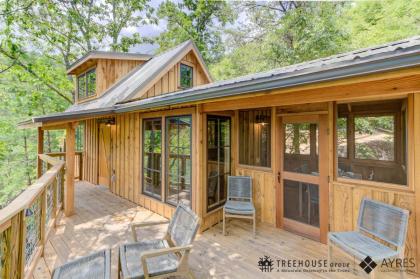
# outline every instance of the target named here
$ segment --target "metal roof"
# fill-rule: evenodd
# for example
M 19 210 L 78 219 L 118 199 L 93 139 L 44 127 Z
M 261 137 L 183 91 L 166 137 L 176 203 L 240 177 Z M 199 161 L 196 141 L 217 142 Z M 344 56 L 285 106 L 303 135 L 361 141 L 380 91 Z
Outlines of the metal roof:
M 141 89 L 146 87 L 157 77 L 161 74 L 164 74 L 164 69 L 172 65 L 182 58 L 187 52 L 195 47 L 191 40 L 189 40 L 173 48 L 154 57 L 145 63 L 136 67 L 128 74 L 108 89 L 98 98 L 79 104 L 73 105 L 66 110 L 66 112 L 78 112 L 88 110 L 110 107 L 118 103 L 128 101 L 136 95 Z M 199 51 L 195 49 L 197 53 Z M 199 59 L 203 59 L 200 56 Z
M 154 56 L 149 54 L 135 53 L 114 52 L 110 51 L 90 51 L 80 58 L 78 59 L 74 62 L 68 67 L 67 72 L 68 74 L 72 74 L 75 69 L 76 71 L 76 69 L 87 61 L 93 59 L 108 59 L 131 60 L 135 60 L 146 61 L 152 58 Z
M 221 97 L 232 96 L 279 88 L 284 88 L 301 85 L 339 79 L 404 68 L 420 65 L 420 36 L 382 45 L 349 52 L 264 72 L 257 73 L 223 81 L 215 82 L 185 90 L 137 101 L 120 104 L 116 97 L 103 105 L 101 110 L 110 113 L 115 113 L 147 109 L 178 104 L 216 99 Z M 125 97 L 129 95 L 125 90 L 131 92 L 133 87 L 140 88 L 144 83 L 140 80 L 128 77 L 121 82 L 118 92 Z M 91 108 L 87 106 L 80 111 L 67 110 L 62 116 L 74 116 L 95 111 L 98 107 Z M 60 115 L 35 117 L 34 122 L 50 121 L 60 119 Z

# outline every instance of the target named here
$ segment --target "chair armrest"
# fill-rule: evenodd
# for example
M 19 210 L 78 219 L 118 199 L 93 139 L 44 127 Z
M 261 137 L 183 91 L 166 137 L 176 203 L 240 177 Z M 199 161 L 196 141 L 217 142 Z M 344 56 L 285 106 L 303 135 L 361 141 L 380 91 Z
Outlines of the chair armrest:
M 192 245 L 185 245 L 187 246 L 182 246 L 166 248 L 158 249 L 152 251 L 148 251 L 141 253 L 141 260 L 143 271 L 146 279 L 147 278 L 149 274 L 146 259 L 156 257 L 167 254 L 180 252 L 184 252 L 188 253 L 192 249 Z M 180 261 L 181 263 L 183 259 L 183 256 Z
M 134 241 L 136 242 L 138 241 L 137 238 L 136 228 L 141 228 L 158 225 L 167 224 L 169 223 L 169 220 L 165 220 L 165 221 L 145 222 L 141 222 L 133 223 L 131 225 L 132 236 Z

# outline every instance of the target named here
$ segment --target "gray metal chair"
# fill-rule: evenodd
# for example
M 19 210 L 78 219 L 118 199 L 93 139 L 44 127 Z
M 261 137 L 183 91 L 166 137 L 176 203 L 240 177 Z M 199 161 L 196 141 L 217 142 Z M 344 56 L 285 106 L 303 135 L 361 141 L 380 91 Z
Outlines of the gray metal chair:
M 52 279 L 111 279 L 111 252 L 108 248 L 107 250 L 103 250 L 84 257 L 82 257 L 67 263 L 55 269 L 52 274 Z
M 121 277 L 125 279 L 164 278 L 174 275 L 183 275 L 191 278 L 195 278 L 188 265 L 188 259 L 192 245 L 194 239 L 199 227 L 199 218 L 190 208 L 180 203 L 177 207 L 168 227 L 165 237 L 161 239 L 137 242 L 137 235 L 136 229 L 141 228 L 168 223 L 168 221 L 141 223 L 133 223 L 131 227 L 134 241 L 136 242 L 120 246 L 119 253 L 119 261 L 118 272 Z
M 223 235 L 226 235 L 226 218 L 230 218 L 253 219 L 253 234 L 255 238 L 256 232 L 256 213 L 255 208 L 252 201 L 253 194 L 252 193 L 252 178 L 248 176 L 228 176 L 228 193 L 226 202 L 223 208 Z
M 404 209 L 380 202 L 364 198 L 361 203 L 359 213 L 356 231 L 342 232 L 333 232 L 329 233 L 329 243 L 328 260 L 331 261 L 333 244 L 337 246 L 345 252 L 361 261 L 369 256 L 376 263 L 380 262 L 384 259 L 393 258 L 404 258 L 404 249 L 409 217 L 409 211 Z M 372 238 L 380 238 L 387 246 Z M 405 274 L 401 268 L 400 273 L 403 278 Z M 371 278 L 374 278 L 374 271 L 371 271 Z

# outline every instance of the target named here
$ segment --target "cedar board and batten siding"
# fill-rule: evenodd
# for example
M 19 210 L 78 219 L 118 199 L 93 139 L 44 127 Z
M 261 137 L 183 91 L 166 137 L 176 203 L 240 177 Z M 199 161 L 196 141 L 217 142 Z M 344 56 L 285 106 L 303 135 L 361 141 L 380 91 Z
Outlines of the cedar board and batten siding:
M 143 64 L 145 61 L 135 60 L 128 60 L 106 59 L 98 59 L 96 67 L 97 82 L 96 85 L 96 91 L 98 98 L 107 89 L 116 82 L 127 74 L 133 69 L 139 65 Z
M 193 87 L 208 83 L 209 82 L 192 50 L 189 53 L 182 58 L 180 62 L 177 63 L 166 73 L 152 86 L 147 91 L 141 98 L 143 99 L 157 96 L 169 93 L 180 90 L 179 83 L 179 74 L 180 64 L 183 63 L 189 66 L 193 67 Z
M 76 77 L 86 71 L 95 68 L 96 70 L 96 94 L 93 96 L 85 98 L 79 101 L 76 93 L 76 103 L 82 103 L 86 101 L 94 99 L 100 96 L 110 87 L 136 67 L 140 65 L 145 63 L 145 61 L 137 60 L 131 60 L 109 59 L 98 59 L 91 62 L 89 68 L 84 69 L 81 73 L 77 73 Z M 77 77 L 74 80 L 74 87 L 77 92 Z
M 232 102 L 233 98 L 199 105 L 199 111 L 193 118 L 202 119 L 200 130 L 198 134 L 196 143 L 205 143 L 205 137 L 200 138 L 205 132 L 204 122 L 206 113 L 229 110 L 234 111 L 238 109 L 281 106 L 299 104 L 297 110 L 290 107 L 277 109 L 272 126 L 275 127 L 276 115 L 299 113 L 308 111 L 319 112 L 325 112 L 325 106 L 328 112 L 329 126 L 331 132 L 334 128 L 334 116 L 333 109 L 335 100 L 341 102 L 371 100 L 375 100 L 405 97 L 409 96 L 414 102 L 408 124 L 409 136 L 408 153 L 409 179 L 410 187 L 389 187 L 362 181 L 353 182 L 330 179 L 335 177 L 335 152 L 332 148 L 334 142 L 333 133 L 329 133 L 329 164 L 330 183 L 329 222 L 331 231 L 351 230 L 355 228 L 360 200 L 365 196 L 384 201 L 411 210 L 406 246 L 406 256 L 415 257 L 420 254 L 420 250 L 418 246 L 420 222 L 416 221 L 416 217 L 420 215 L 420 175 L 413 172 L 420 163 L 420 98 L 417 94 L 409 94 L 420 92 L 420 81 L 417 68 L 417 76 L 411 71 L 400 71 L 407 74 L 400 75 L 393 73 L 382 74 L 387 78 L 380 80 L 376 74 L 362 78 L 353 78 L 354 84 L 345 80 L 341 85 L 336 82 L 330 82 L 330 87 L 320 88 L 316 85 L 312 89 L 304 85 L 305 90 L 274 90 L 269 92 L 278 94 L 268 96 L 267 93 L 257 93 L 257 97 L 241 97 Z M 173 207 L 148 197 L 141 194 L 140 175 L 141 156 L 140 139 L 134 140 L 136 136 L 140 137 L 140 132 L 135 132 L 130 138 L 130 127 L 134 126 L 136 131 L 140 131 L 140 114 L 127 114 L 117 115 L 113 134 L 113 163 L 116 174 L 116 179 L 110 189 L 115 193 L 166 217 L 170 217 L 173 211 Z M 237 152 L 233 143 L 232 154 L 233 165 L 232 173 L 252 176 L 255 187 L 254 199 L 258 212 L 258 220 L 274 225 L 276 224 L 276 175 L 279 165 L 275 158 L 279 152 L 278 147 L 272 146 L 272 170 L 266 170 L 245 166 L 240 166 L 236 160 Z M 202 208 L 197 212 L 203 216 L 202 229 L 208 228 L 219 221 L 221 216 L 220 209 L 210 213 L 205 213 L 205 202 L 200 204 L 196 201 L 194 205 Z M 202 172 L 200 181 L 195 184 L 193 191 L 193 198 L 197 197 L 200 201 L 205 201 L 205 170 L 206 166 L 205 162 L 199 162 L 198 172 Z M 205 148 L 196 147 L 199 151 L 196 158 L 205 158 Z M 234 122 L 232 138 L 237 137 L 237 127 Z M 95 175 L 91 175 L 89 181 L 95 184 Z M 133 176 L 129 176 L 134 161 Z M 168 111 L 155 112 L 162 115 Z M 136 145 L 140 144 L 136 153 Z M 84 170 L 87 175 L 90 171 Z M 93 164 L 95 159 L 90 159 Z M 273 145 L 277 141 L 272 140 Z M 93 169 L 90 173 L 95 174 Z

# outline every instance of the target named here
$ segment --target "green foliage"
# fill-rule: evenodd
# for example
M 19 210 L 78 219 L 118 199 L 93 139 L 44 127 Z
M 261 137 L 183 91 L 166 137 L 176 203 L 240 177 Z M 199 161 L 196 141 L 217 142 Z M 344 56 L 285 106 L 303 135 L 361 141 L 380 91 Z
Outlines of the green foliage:
M 167 23 L 167 30 L 161 33 L 156 40 L 160 47 L 161 51 L 171 48 L 189 39 L 193 40 L 207 62 L 217 61 L 223 53 L 223 47 L 221 37 L 221 30 L 218 28 L 224 26 L 229 22 L 233 22 L 233 16 L 227 1 L 188 0 L 184 0 L 177 3 L 170 1 L 163 2 L 159 7 L 157 14 L 160 19 L 166 19 Z
M 226 79 L 319 58 L 328 56 L 347 51 L 388 42 L 417 35 L 420 29 L 420 6 L 417 0 L 400 1 L 396 0 L 388 0 L 384 1 L 334 2 L 286 2 L 278 1 L 257 3 L 252 2 L 238 3 L 235 9 L 245 13 L 248 20 L 225 31 L 227 35 L 227 43 L 230 47 L 229 52 L 219 61 L 210 65 L 210 70 L 216 79 Z
M 352 4 L 345 14 L 342 21 L 344 25 L 348 26 L 351 39 L 349 42 L 351 48 L 356 49 L 398 40 L 419 34 L 420 26 L 420 3 L 416 0 L 386 0 L 382 1 L 359 1 Z

